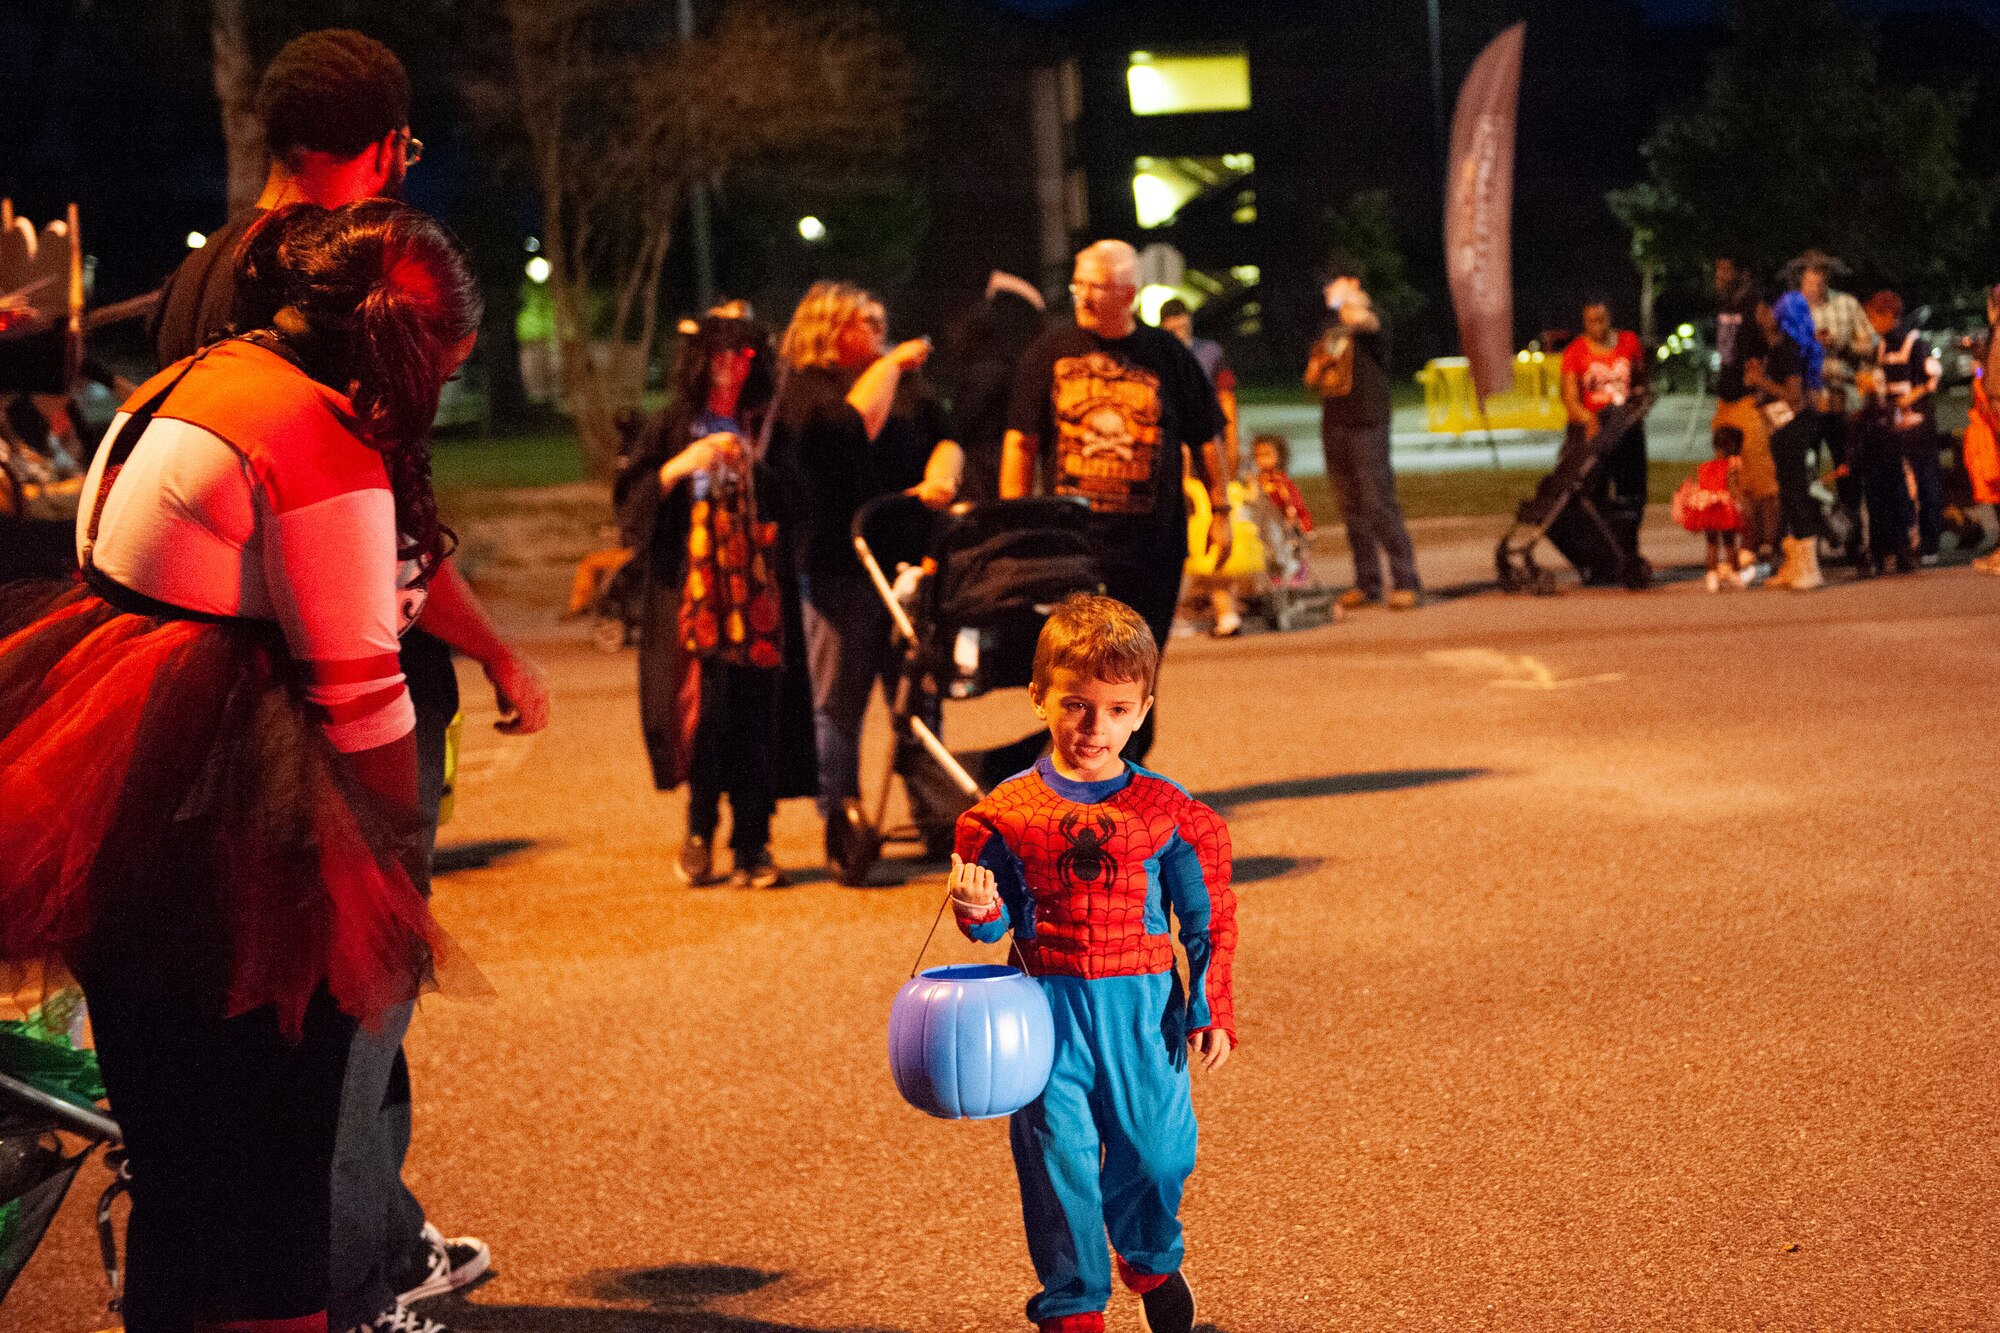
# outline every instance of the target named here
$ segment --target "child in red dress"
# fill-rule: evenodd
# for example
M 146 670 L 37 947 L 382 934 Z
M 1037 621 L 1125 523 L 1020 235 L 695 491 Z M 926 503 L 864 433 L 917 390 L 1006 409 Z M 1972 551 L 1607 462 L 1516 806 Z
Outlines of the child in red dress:
M 1314 522 L 1301 491 L 1289 474 L 1289 443 L 1284 436 L 1266 432 L 1255 437 L 1252 443 L 1253 460 L 1257 471 L 1257 484 L 1277 517 L 1284 548 L 1290 555 L 1291 572 L 1284 580 L 1290 587 L 1306 587 L 1310 582 L 1310 574 L 1305 557 L 1310 545 Z
M 1707 588 L 1716 593 L 1724 586 L 1748 586 L 1755 569 L 1738 570 L 1737 547 L 1741 519 L 1739 480 L 1744 435 L 1736 426 L 1718 426 L 1711 437 L 1715 456 L 1679 487 L 1673 501 L 1674 518 L 1687 530 L 1705 534 L 1707 545 Z

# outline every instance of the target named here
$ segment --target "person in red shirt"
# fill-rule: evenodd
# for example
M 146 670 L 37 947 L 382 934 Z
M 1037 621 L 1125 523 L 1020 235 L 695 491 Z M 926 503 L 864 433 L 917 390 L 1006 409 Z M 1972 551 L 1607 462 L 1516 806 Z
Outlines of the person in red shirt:
M 1565 452 L 1580 442 L 1594 441 L 1600 429 L 1599 418 L 1604 409 L 1621 405 L 1645 384 L 1643 351 L 1636 333 L 1614 328 L 1608 301 L 1591 299 L 1582 309 L 1584 332 L 1569 344 L 1562 357 L 1561 392 L 1569 424 Z M 1602 460 L 1597 472 L 1601 491 L 1607 498 L 1643 506 L 1647 483 L 1646 446 L 1642 421 L 1634 424 Z

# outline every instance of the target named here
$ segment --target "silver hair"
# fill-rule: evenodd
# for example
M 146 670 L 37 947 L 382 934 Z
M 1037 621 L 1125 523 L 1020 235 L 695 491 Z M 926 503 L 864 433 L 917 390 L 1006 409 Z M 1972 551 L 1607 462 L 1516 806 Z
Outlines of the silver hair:
M 1119 280 L 1136 289 L 1139 282 L 1139 259 L 1137 251 L 1127 242 L 1114 239 L 1104 239 L 1093 243 L 1082 250 L 1075 256 L 1075 268 L 1080 270 L 1088 263 L 1100 270 L 1106 279 Z

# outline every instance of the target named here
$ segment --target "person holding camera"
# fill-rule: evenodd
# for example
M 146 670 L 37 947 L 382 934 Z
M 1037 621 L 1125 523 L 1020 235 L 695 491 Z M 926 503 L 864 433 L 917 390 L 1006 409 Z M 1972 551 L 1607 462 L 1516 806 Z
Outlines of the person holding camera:
M 1311 352 L 1303 379 L 1322 401 L 1321 435 L 1327 473 L 1342 512 L 1354 565 L 1354 586 L 1340 597 L 1340 606 L 1352 610 L 1383 601 L 1383 559 L 1387 561 L 1390 590 L 1386 604 L 1399 611 L 1419 606 L 1421 587 L 1410 539 L 1396 493 L 1391 456 L 1391 405 L 1389 373 L 1389 332 L 1386 320 L 1373 305 L 1354 265 L 1336 264 L 1329 272 L 1324 291 L 1329 317 Z

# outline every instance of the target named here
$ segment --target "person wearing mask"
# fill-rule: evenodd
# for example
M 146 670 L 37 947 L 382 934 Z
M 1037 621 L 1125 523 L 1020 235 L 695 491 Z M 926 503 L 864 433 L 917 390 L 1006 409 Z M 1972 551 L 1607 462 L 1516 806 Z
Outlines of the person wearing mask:
M 87 477 L 76 537 L 83 580 L 51 590 L 15 589 L 0 611 L 0 886 L 0 962 L 59 961 L 83 984 L 112 1113 L 120 1120 L 133 1174 L 123 1318 L 131 1333 L 216 1328 L 252 1333 L 310 1333 L 327 1328 L 335 1134 L 355 1031 L 408 1006 L 447 948 L 421 893 L 429 873 L 410 694 L 395 652 L 451 542 L 430 494 L 427 438 L 443 384 L 470 352 L 482 307 L 465 255 L 436 222 L 391 200 L 368 200 L 332 210 L 292 204 L 249 238 L 236 281 L 269 322 L 168 367 L 136 392 L 114 421 Z
M 1388 606 L 1394 610 L 1413 610 L 1420 604 L 1421 587 L 1413 549 L 1397 496 L 1391 453 L 1392 411 L 1389 374 L 1389 328 L 1383 315 L 1374 307 L 1354 264 L 1335 262 L 1323 289 L 1329 316 L 1309 356 L 1304 382 L 1321 398 L 1321 434 L 1327 474 L 1341 509 L 1354 565 L 1354 586 L 1340 597 L 1339 606 L 1352 610 L 1383 601 L 1383 563 L 1388 564 Z
M 332 208 L 365 199 L 400 196 L 408 170 L 422 158 L 423 145 L 409 129 L 411 89 L 403 64 L 384 44 L 355 30 L 331 29 L 305 33 L 283 46 L 261 75 L 256 104 L 272 160 L 256 206 L 220 227 L 183 261 L 163 287 L 150 332 L 158 363 L 171 365 L 255 318 L 239 308 L 236 260 L 247 239 L 273 210 L 300 201 Z M 477 1237 L 443 1237 L 401 1179 L 411 1133 L 407 1067 L 400 1045 L 411 1015 L 405 1010 L 358 1036 L 349 1069 L 349 1099 L 336 1152 L 333 1325 L 336 1331 L 390 1327 L 408 1303 L 461 1289 L 487 1271 L 491 1253 Z M 434 575 L 421 624 L 403 639 L 399 657 L 415 705 L 420 792 L 433 844 L 444 783 L 446 731 L 460 705 L 452 651 L 478 661 L 492 685 L 505 733 L 532 734 L 548 723 L 549 693 L 536 664 L 501 636 L 448 555 Z M 394 1333 L 445 1333 L 443 1324 L 412 1316 Z
M 921 338 L 887 346 L 887 315 L 879 299 L 852 284 L 822 281 L 807 290 L 778 349 L 784 368 L 779 400 L 778 465 L 800 497 L 802 532 L 796 545 L 818 761 L 818 786 L 829 864 L 840 877 L 851 863 L 844 803 L 860 796 L 860 737 L 868 703 L 878 679 L 892 691 L 900 659 L 892 640 L 890 614 L 856 556 L 850 527 L 862 504 L 897 491 L 916 495 L 934 509 L 953 503 L 964 471 L 964 452 L 948 436 L 942 408 L 916 373 L 930 356 L 930 340 Z M 955 821 L 965 802 L 952 780 L 913 737 L 900 737 L 894 762 L 908 792 L 914 821 L 930 855 L 939 860 L 949 854 Z M 924 720 L 936 732 L 941 722 L 933 707 Z
M 623 531 L 643 573 L 639 674 L 642 723 L 656 788 L 689 787 L 687 834 L 675 864 L 681 883 L 697 888 L 714 882 L 713 847 L 725 795 L 730 803 L 733 886 L 766 890 L 787 883 L 770 854 L 771 823 L 778 798 L 814 794 L 811 714 L 802 671 L 792 670 L 804 660 L 795 583 L 785 549 L 795 505 L 759 448 L 773 394 L 775 349 L 767 332 L 747 319 L 709 315 L 684 334 L 677 353 L 672 397 L 620 464 L 614 492 Z
M 1845 465 L 1852 454 L 1852 424 L 1857 405 L 1854 387 L 1856 372 L 1875 363 L 1879 340 L 1857 297 L 1831 287 L 1832 275 L 1848 271 L 1840 261 L 1818 249 L 1809 249 L 1788 264 L 1786 274 L 1809 305 L 1816 340 L 1822 351 L 1822 386 L 1810 403 L 1816 440 L 1829 468 L 1835 471 L 1836 500 L 1847 519 L 1848 534 L 1843 555 L 1852 564 L 1863 558 L 1863 501 L 1858 477 Z
M 1159 644 L 1168 643 L 1189 546 L 1182 486 L 1184 448 L 1195 459 L 1214 508 L 1208 540 L 1218 569 L 1226 563 L 1233 537 L 1221 445 L 1224 423 L 1213 389 L 1195 356 L 1172 334 L 1139 323 L 1135 309 L 1139 291 L 1137 252 L 1126 242 L 1102 239 L 1077 253 L 1073 270 L 1074 321 L 1053 326 L 1025 351 L 1017 372 L 1002 463 L 1001 496 L 1018 498 L 1034 491 L 1038 461 L 1044 464 L 1043 489 L 1050 494 L 1079 497 L 1091 509 L 1087 538 L 1104 574 L 1107 594 L 1137 610 Z M 1158 707 L 1148 712 L 1126 751 L 1135 763 L 1143 762 L 1154 736 Z

